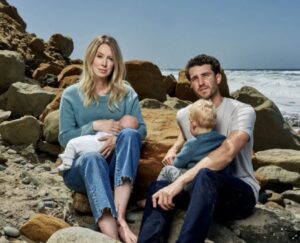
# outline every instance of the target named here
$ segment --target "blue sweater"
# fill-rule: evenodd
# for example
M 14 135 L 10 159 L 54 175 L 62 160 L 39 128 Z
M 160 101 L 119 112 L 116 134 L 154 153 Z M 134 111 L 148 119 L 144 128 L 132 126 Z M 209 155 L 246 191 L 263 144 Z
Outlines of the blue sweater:
M 79 83 L 67 87 L 63 93 L 60 105 L 59 136 L 59 142 L 64 148 L 70 139 L 84 135 L 95 134 L 95 132 L 92 127 L 92 122 L 101 119 L 109 119 L 118 120 L 125 115 L 131 115 L 137 118 L 139 124 L 138 131 L 142 139 L 144 139 L 146 135 L 146 127 L 142 115 L 137 94 L 132 87 L 124 83 L 126 90 L 126 94 L 122 101 L 118 103 L 118 108 L 111 111 L 108 108 L 108 100 L 109 96 L 99 96 L 99 105 L 94 103 L 86 107 L 83 106 L 83 94 L 79 87 Z
M 173 164 L 175 167 L 182 168 L 191 168 L 209 153 L 219 147 L 226 138 L 226 137 L 222 135 L 215 131 L 212 131 L 207 133 L 201 134 L 196 137 L 191 139 L 186 142 L 180 152 L 176 157 Z

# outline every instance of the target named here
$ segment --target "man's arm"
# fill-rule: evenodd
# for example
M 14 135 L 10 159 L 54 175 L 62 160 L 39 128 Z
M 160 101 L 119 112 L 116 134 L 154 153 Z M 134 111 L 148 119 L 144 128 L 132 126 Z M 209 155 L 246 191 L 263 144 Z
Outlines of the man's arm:
M 165 157 L 163 158 L 162 163 L 165 165 L 172 165 L 177 153 L 181 150 L 182 147 L 185 142 L 184 136 L 183 135 L 181 131 L 180 131 L 178 136 L 177 139 L 173 145 L 168 151 Z
M 224 141 L 221 146 L 209 154 L 199 162 L 192 168 L 187 171 L 182 175 L 173 183 L 155 193 L 152 197 L 153 206 L 155 207 L 158 205 L 162 208 L 166 210 L 173 209 L 174 205 L 172 201 L 174 196 L 178 194 L 183 190 L 184 186 L 193 180 L 200 170 L 204 168 L 208 168 L 215 171 L 221 170 L 227 166 L 235 157 L 247 143 L 249 140 L 249 136 L 246 132 L 240 131 L 233 131 Z

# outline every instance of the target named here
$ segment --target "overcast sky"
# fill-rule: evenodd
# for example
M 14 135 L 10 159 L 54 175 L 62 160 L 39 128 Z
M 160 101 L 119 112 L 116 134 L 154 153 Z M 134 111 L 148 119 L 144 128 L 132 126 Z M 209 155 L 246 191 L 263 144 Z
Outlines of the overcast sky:
M 11 5 L 15 6 L 23 19 L 27 24 L 27 32 L 34 33 L 39 37 L 47 41 L 52 34 L 59 33 L 71 37 L 74 43 L 74 50 L 71 58 L 82 58 L 86 47 L 92 39 L 98 35 L 107 34 L 114 36 L 119 43 L 125 60 L 137 59 L 150 61 L 156 64 L 161 68 L 179 68 L 184 67 L 188 59 L 200 53 L 205 53 L 217 57 L 225 68 L 267 68 L 300 69 L 300 0 L 294 0 L 194 0 L 84 0 L 7 0 Z

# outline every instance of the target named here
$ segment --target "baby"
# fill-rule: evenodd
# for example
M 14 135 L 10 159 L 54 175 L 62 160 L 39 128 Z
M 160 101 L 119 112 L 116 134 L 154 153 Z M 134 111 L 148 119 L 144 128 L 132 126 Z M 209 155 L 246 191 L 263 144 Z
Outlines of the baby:
M 93 135 L 86 135 L 74 138 L 70 140 L 67 144 L 65 149 L 63 153 L 58 156 L 62 160 L 62 164 L 57 167 L 60 172 L 70 169 L 75 158 L 76 158 L 85 153 L 92 152 L 100 152 L 105 142 L 106 141 L 98 141 L 105 136 L 112 135 L 111 133 L 103 132 L 98 132 Z M 138 122 L 136 118 L 132 116 L 128 115 L 124 115 L 119 121 L 122 128 L 129 128 L 138 129 Z
M 191 105 L 190 109 L 189 122 L 190 131 L 194 138 L 190 139 L 185 142 L 183 147 L 180 152 L 176 156 L 173 165 L 168 165 L 163 168 L 160 173 L 157 180 L 165 180 L 170 182 L 170 183 L 174 181 L 182 174 L 188 169 L 192 167 L 197 163 L 209 153 L 219 147 L 226 138 L 226 137 L 220 134 L 213 130 L 216 125 L 216 111 L 212 102 L 204 99 L 200 99 Z

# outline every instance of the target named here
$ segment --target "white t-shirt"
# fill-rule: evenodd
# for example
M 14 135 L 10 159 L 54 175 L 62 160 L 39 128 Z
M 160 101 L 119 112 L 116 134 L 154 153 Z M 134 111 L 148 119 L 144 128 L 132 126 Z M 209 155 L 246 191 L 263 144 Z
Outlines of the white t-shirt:
M 246 132 L 249 136 L 249 141 L 236 157 L 234 163 L 231 168 L 232 173 L 235 177 L 239 178 L 245 182 L 250 185 L 253 191 L 257 201 L 260 187 L 257 181 L 254 176 L 254 172 L 251 157 L 252 159 L 253 137 L 253 132 L 256 115 L 254 110 L 251 106 L 235 100 L 228 98 L 223 98 L 222 102 L 217 109 L 217 120 L 216 131 L 225 136 L 229 136 L 231 132 L 236 131 L 241 131 Z M 190 132 L 189 125 L 189 109 L 191 105 L 190 105 L 178 111 L 176 118 L 183 135 L 186 140 L 193 138 L 193 136 Z

